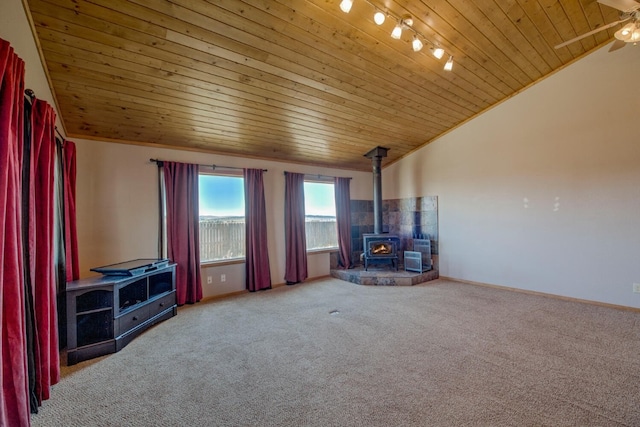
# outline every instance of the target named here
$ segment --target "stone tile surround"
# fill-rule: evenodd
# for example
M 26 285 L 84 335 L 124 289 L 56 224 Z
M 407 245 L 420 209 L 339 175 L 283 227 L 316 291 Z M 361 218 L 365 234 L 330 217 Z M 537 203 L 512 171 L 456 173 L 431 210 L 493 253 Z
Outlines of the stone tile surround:
M 428 235 L 431 241 L 432 254 L 438 254 L 438 203 L 436 195 L 410 198 L 383 200 L 382 204 L 383 214 L 383 231 L 399 236 L 401 241 L 400 256 L 404 250 L 413 250 L 413 239 L 422 235 Z M 373 207 L 373 200 L 351 200 L 351 224 L 352 258 L 358 265 L 363 249 L 363 242 L 362 237 L 363 233 L 373 233 L 374 226 Z
M 438 249 L 438 200 L 436 196 L 424 196 L 411 198 L 383 200 L 382 204 L 383 214 L 383 231 L 400 237 L 399 260 L 399 271 L 395 272 L 388 266 L 383 265 L 370 267 L 368 272 L 363 271 L 362 264 L 360 258 L 363 251 L 363 233 L 373 233 L 374 229 L 373 200 L 351 200 L 351 227 L 352 259 L 355 263 L 356 269 L 346 271 L 337 269 L 337 252 L 331 254 L 330 259 L 331 274 L 335 277 L 355 283 L 377 285 L 410 285 L 438 278 L 439 274 Z M 403 254 L 405 250 L 413 250 L 413 238 L 422 238 L 426 235 L 430 236 L 433 270 L 420 274 L 411 274 L 403 270 L 404 259 Z

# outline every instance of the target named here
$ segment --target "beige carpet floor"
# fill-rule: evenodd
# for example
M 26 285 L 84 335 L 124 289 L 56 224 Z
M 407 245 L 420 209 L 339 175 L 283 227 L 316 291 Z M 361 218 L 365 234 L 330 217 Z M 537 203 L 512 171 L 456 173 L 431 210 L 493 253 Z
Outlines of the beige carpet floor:
M 177 316 L 150 329 L 118 353 L 61 369 L 63 378 L 32 420 L 34 426 L 539 426 L 640 426 L 640 313 L 442 280 L 411 287 L 367 287 L 332 279 L 322 279 L 303 284 L 182 307 Z

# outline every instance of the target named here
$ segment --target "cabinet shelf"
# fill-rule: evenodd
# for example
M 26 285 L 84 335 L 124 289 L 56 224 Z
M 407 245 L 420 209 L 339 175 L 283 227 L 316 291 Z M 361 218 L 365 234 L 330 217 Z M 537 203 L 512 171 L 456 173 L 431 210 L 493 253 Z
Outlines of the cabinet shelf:
M 100 308 L 89 310 L 82 311 L 78 311 L 76 314 L 77 316 L 82 315 L 97 313 L 105 311 L 112 311 L 112 307 L 103 307 L 105 308 Z
M 67 283 L 66 291 L 67 307 L 67 357 L 68 365 L 72 365 L 81 361 L 118 351 L 134 338 L 156 323 L 174 316 L 177 312 L 175 292 L 175 263 L 155 270 L 132 277 L 112 276 L 100 276 Z

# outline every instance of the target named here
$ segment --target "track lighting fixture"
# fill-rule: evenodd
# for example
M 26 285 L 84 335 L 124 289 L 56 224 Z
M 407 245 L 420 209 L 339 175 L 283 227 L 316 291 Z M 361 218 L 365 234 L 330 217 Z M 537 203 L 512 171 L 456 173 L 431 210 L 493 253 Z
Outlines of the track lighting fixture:
M 340 4 L 340 9 L 345 13 L 349 13 L 353 5 L 353 0 L 342 0 Z
M 419 51 L 423 48 L 423 44 L 419 39 L 417 35 L 414 35 L 414 37 L 412 43 L 412 47 L 414 52 L 418 52 Z
M 403 30 L 413 31 L 414 35 L 411 44 L 414 52 L 418 52 L 422 50 L 425 42 L 431 45 L 430 51 L 433 56 L 438 59 L 442 59 L 445 54 L 445 50 L 436 43 L 430 41 L 421 33 L 413 27 L 413 18 L 409 15 L 395 16 L 385 9 L 371 0 L 364 0 L 364 2 L 370 5 L 374 10 L 373 19 L 376 25 L 380 26 L 385 23 L 387 16 L 395 19 L 396 23 L 391 33 L 391 37 L 397 40 L 401 40 Z M 622 40 L 624 38 L 634 38 L 626 41 L 640 41 L 640 29 L 636 27 L 627 31 L 619 37 L 617 32 L 616 37 Z M 345 13 L 349 13 L 353 5 L 354 0 L 341 0 L 340 5 L 340 9 Z M 444 66 L 444 70 L 451 71 L 453 67 L 453 56 L 450 55 Z M 626 27 L 618 31 L 622 32 Z
M 453 67 L 453 56 L 449 56 L 449 58 L 445 64 L 444 66 L 444 70 L 449 71 L 451 71 Z

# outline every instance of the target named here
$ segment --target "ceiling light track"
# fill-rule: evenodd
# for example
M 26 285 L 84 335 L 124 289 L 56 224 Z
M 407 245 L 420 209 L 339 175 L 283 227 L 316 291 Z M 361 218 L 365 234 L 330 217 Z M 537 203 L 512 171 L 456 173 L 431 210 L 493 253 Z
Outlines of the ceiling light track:
M 437 43 L 431 41 L 413 27 L 413 19 L 410 15 L 396 16 L 391 13 L 387 10 L 375 4 L 369 0 L 362 0 L 374 9 L 374 14 L 373 18 L 375 23 L 379 26 L 383 24 L 387 18 L 395 19 L 396 24 L 390 34 L 392 38 L 397 40 L 401 39 L 403 30 L 411 31 L 414 35 L 411 44 L 414 52 L 418 52 L 422 50 L 425 43 L 431 45 L 430 51 L 433 56 L 438 59 L 442 59 L 445 54 L 444 49 Z M 340 9 L 345 13 L 349 13 L 355 0 L 342 0 L 340 4 Z M 445 71 L 451 71 L 453 67 L 453 56 L 449 54 L 449 57 L 443 68 Z

